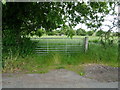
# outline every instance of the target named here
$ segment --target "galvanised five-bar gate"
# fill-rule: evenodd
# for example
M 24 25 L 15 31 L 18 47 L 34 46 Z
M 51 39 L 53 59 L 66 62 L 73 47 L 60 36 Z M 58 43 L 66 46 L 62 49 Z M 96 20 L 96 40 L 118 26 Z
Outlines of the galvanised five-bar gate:
M 69 38 L 51 38 L 47 37 L 49 38 L 33 38 L 33 40 L 37 40 L 39 42 L 36 48 L 35 49 L 36 53 L 38 53 L 42 55 L 43 54 L 48 54 L 52 52 L 55 52 L 63 54 L 73 53 L 77 53 L 81 52 L 81 49 L 82 51 L 85 47 L 87 49 L 88 46 L 85 44 L 89 42 L 88 41 L 86 37 L 85 39 L 83 38 L 71 38 L 73 39 Z

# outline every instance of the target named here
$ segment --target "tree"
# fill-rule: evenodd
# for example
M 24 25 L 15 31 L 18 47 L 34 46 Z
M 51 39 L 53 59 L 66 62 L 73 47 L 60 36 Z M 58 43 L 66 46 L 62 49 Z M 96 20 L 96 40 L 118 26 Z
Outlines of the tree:
M 43 28 L 44 29 L 48 32 L 52 32 L 52 30 L 60 27 L 64 26 L 67 21 L 68 23 L 70 28 L 74 27 L 76 24 L 80 23 L 84 23 L 89 27 L 87 28 L 92 28 L 96 29 L 100 27 L 102 24 L 100 23 L 104 21 L 104 19 L 105 15 L 109 14 L 110 11 L 108 6 L 109 4 L 110 3 L 102 2 L 87 2 L 89 3 L 81 2 L 83 3 L 77 2 L 78 3 L 72 2 L 38 2 L 40 3 L 34 2 L 7 2 L 6 4 L 2 5 L 2 10 L 3 10 L 2 14 L 3 18 L 2 16 L 3 24 L 2 22 L 3 30 L 3 46 L 11 45 L 15 44 L 16 46 L 23 45 L 23 42 L 27 35 L 28 35 L 31 33 L 35 32 L 35 34 L 38 34 L 38 33 L 36 33 L 39 28 Z M 73 30 L 72 32 L 71 30 L 69 34 L 66 34 L 71 37 L 72 37 Z M 100 17 L 99 14 L 102 14 Z M 41 33 L 38 35 L 41 36 Z M 22 36 L 24 37 L 21 37 Z
M 39 37 L 43 35 L 45 32 L 43 29 L 37 29 L 37 32 L 36 30 L 35 35 L 39 36 Z
M 89 31 L 88 30 L 87 35 L 92 36 L 94 32 L 93 29 L 92 31 Z
M 8 2 L 4 5 L 3 6 L 3 22 L 3 30 L 6 30 L 7 28 L 11 29 L 18 34 L 19 34 L 22 32 L 26 32 L 26 34 L 28 34 L 32 31 L 35 31 L 36 28 L 41 27 L 45 28 L 46 30 L 50 30 L 58 28 L 61 24 L 65 24 L 65 22 L 69 22 L 69 26 L 74 26 L 80 22 L 83 23 L 87 23 L 85 24 L 89 27 L 97 27 L 97 25 L 103 21 L 103 17 L 105 16 L 101 16 L 101 17 L 97 15 L 99 13 L 108 14 L 109 10 L 107 6 L 107 3 L 103 2 L 91 2 L 88 4 L 87 4 L 83 2 L 82 3 L 78 2 L 77 4 L 73 2 L 66 2 L 62 3 L 58 2 L 38 2 L 40 3 L 33 2 L 29 3 L 11 2 L 8 3 Z M 93 25 L 95 21 L 98 22 L 96 25 Z M 92 24 L 89 22 L 92 21 Z M 75 14 L 78 13 L 79 15 Z M 17 26 L 16 24 L 17 22 Z M 100 24 L 99 25 L 100 27 Z
M 66 35 L 71 38 L 75 35 L 75 29 L 74 31 L 72 27 L 68 27 L 67 32 L 66 30 Z
M 77 29 L 76 34 L 80 36 L 86 36 L 86 34 L 87 34 L 85 30 L 80 28 L 81 29 Z
M 100 30 L 96 32 L 96 36 L 100 36 L 104 34 L 106 32 L 102 30 Z

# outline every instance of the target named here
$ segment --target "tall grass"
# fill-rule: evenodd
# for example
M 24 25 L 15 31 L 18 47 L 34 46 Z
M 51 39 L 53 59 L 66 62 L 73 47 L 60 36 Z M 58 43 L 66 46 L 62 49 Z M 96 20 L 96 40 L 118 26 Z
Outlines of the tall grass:
M 96 44 L 93 43 L 89 44 L 89 49 L 85 54 L 83 50 L 84 49 L 80 49 L 79 53 L 71 53 L 67 54 L 63 52 L 64 53 L 55 52 L 51 52 L 47 54 L 42 55 L 40 54 L 32 54 L 23 58 L 24 57 L 20 57 L 16 59 L 15 58 L 14 56 L 12 59 L 8 58 L 5 61 L 5 67 L 3 71 L 6 72 L 18 72 L 35 73 L 43 73 L 47 72 L 52 69 L 57 69 L 64 68 L 72 70 L 80 73 L 81 70 L 78 70 L 82 67 L 79 67 L 80 65 L 85 64 L 91 63 L 104 64 L 114 66 L 118 66 L 118 59 L 117 61 L 118 53 L 118 49 L 117 44 L 111 45 L 113 46 L 108 46 L 105 48 L 99 44 Z M 76 49 L 78 49 L 77 47 Z

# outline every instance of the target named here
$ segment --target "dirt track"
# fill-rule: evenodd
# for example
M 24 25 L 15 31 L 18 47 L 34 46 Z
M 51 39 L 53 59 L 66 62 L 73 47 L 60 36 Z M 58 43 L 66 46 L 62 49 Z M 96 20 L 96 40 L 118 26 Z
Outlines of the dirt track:
M 118 75 L 117 68 L 115 68 L 99 65 L 88 65 L 84 67 L 86 74 L 85 76 L 81 76 L 71 71 L 70 71 L 63 69 L 59 69 L 51 71 L 45 74 L 12 74 L 4 73 L 3 76 L 3 88 L 118 88 Z

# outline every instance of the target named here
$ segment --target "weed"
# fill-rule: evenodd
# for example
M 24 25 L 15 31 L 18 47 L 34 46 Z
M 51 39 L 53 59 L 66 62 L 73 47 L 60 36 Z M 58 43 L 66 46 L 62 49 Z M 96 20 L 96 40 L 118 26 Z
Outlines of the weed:
M 84 75 L 85 74 L 82 67 L 78 65 L 89 63 L 105 64 L 107 65 L 116 66 L 117 68 L 118 64 L 118 59 L 117 61 L 118 53 L 118 49 L 117 44 L 115 44 L 112 46 L 108 46 L 105 48 L 104 48 L 99 44 L 89 44 L 89 51 L 88 49 L 87 53 L 84 53 L 82 48 L 79 49 L 79 52 L 80 53 L 72 53 L 66 54 L 63 52 L 62 54 L 58 52 L 49 52 L 49 53 L 45 55 L 35 54 L 31 54 L 27 56 L 23 57 L 21 57 L 17 56 L 17 54 L 12 56 L 12 58 L 8 58 L 7 55 L 9 54 L 7 54 L 3 56 L 4 62 L 4 67 L 3 72 L 14 72 L 18 71 L 19 72 L 25 72 L 27 71 L 29 73 L 45 73 L 52 69 L 67 69 L 73 71 L 74 71 L 80 75 Z M 55 40 L 50 41 L 53 42 L 55 42 Z M 77 50 L 78 50 L 78 48 L 73 48 Z M 74 44 L 78 42 L 76 41 L 75 41 Z M 94 38 L 90 39 L 93 40 Z M 59 42 L 58 38 L 57 41 Z M 65 42 L 65 39 L 64 41 L 61 42 Z M 95 43 L 97 41 L 96 39 Z M 73 49 L 71 48 L 70 48 L 71 50 Z M 43 40 L 42 42 L 44 42 Z M 71 40 L 70 42 L 72 42 Z

